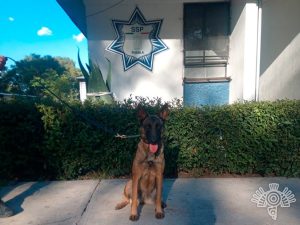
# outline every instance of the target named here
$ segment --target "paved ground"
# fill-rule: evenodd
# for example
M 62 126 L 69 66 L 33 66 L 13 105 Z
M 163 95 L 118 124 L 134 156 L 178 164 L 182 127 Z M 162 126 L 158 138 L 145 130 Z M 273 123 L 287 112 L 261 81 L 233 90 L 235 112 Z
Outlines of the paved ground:
M 164 183 L 164 198 L 168 206 L 165 210 L 165 219 L 157 220 L 154 216 L 154 205 L 146 205 L 140 208 L 140 218 L 138 222 L 129 221 L 129 215 L 130 207 L 128 206 L 118 211 L 114 210 L 115 205 L 120 200 L 126 180 L 104 180 L 38 182 L 19 183 L 12 186 L 8 186 L 0 188 L 0 197 L 14 210 L 15 215 L 9 218 L 0 218 L 0 225 L 125 225 L 129 224 L 146 225 L 241 225 L 300 225 L 300 179 L 292 178 L 203 178 L 199 179 L 166 179 Z M 256 203 L 250 201 L 253 195 L 260 187 L 264 188 L 258 194 L 262 204 L 267 203 L 270 212 L 277 216 L 276 220 L 271 219 L 267 207 L 257 207 Z M 275 185 L 270 188 L 269 183 L 279 183 L 278 191 Z M 289 204 L 294 198 L 298 201 Z M 265 199 L 263 193 L 268 194 Z M 289 189 L 284 190 L 285 186 Z

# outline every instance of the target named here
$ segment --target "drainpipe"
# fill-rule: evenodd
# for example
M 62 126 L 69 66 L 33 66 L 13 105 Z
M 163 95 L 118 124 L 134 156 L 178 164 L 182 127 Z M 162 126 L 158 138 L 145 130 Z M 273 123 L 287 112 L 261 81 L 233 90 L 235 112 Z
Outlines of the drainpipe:
M 260 69 L 261 51 L 261 34 L 262 16 L 262 0 L 257 0 L 257 6 L 258 10 L 257 19 L 257 34 L 256 59 L 256 69 L 255 88 L 255 101 L 259 101 L 259 87 L 260 73 Z

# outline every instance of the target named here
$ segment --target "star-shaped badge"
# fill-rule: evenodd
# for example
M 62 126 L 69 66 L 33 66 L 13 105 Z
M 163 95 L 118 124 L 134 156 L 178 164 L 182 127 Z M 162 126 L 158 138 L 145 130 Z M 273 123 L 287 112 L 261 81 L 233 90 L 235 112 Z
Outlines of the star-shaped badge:
M 147 21 L 137 6 L 133 13 L 128 21 L 113 20 L 113 26 L 117 34 L 117 38 L 108 46 L 106 50 L 122 55 L 123 65 L 125 71 L 133 67 L 134 65 L 139 64 L 143 66 L 148 70 L 152 71 L 153 67 L 153 63 L 154 55 L 169 48 L 164 44 L 164 43 L 158 36 L 161 28 L 162 20 L 155 20 Z

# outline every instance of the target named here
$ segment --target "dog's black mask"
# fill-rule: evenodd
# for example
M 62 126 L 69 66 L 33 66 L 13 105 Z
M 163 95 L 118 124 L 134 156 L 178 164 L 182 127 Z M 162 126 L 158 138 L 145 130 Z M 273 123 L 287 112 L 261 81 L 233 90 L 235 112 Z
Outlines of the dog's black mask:
M 162 133 L 163 127 L 163 121 L 160 117 L 153 115 L 149 115 L 142 121 L 141 126 L 141 132 L 143 133 L 142 137 L 144 142 L 148 144 L 160 144 L 161 140 Z
M 141 138 L 146 144 L 153 145 L 158 145 L 158 149 L 159 148 L 161 147 L 161 143 L 164 124 L 164 122 L 168 115 L 169 114 L 168 105 L 164 105 L 161 109 L 158 115 L 149 115 L 143 108 L 139 106 L 138 109 L 138 118 L 140 122 L 140 128 Z

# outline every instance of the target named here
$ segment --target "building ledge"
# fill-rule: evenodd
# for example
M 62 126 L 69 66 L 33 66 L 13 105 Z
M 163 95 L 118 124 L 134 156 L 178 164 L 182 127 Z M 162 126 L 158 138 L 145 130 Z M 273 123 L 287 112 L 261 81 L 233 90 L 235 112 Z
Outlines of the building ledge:
M 184 78 L 183 81 L 185 83 L 208 83 L 225 82 L 230 82 L 231 80 L 231 78 L 229 77 L 213 77 L 209 78 Z

